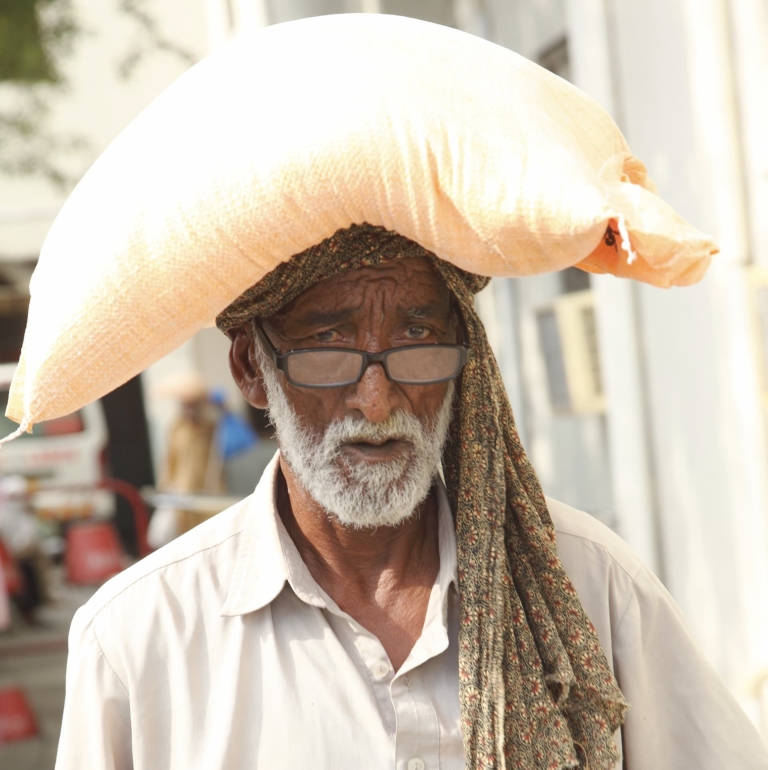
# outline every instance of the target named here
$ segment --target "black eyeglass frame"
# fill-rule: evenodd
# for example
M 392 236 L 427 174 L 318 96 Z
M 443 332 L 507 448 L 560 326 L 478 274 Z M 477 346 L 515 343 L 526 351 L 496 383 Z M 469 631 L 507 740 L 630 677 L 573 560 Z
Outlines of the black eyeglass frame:
M 430 385 L 457 379 L 468 359 L 470 347 L 466 342 L 455 344 L 440 343 L 397 347 L 375 353 L 371 353 L 358 349 L 334 347 L 306 348 L 290 350 L 282 354 L 275 347 L 264 330 L 259 319 L 253 318 L 253 326 L 271 356 L 276 368 L 283 372 L 288 382 L 299 387 L 322 389 L 343 387 L 360 382 L 370 363 L 381 363 L 388 379 L 398 384 L 413 385 Z M 324 351 L 354 353 L 362 356 L 362 364 L 358 375 L 355 379 L 331 384 L 308 384 L 293 380 L 288 371 L 288 359 L 294 355 L 304 353 L 314 353 Z M 436 348 L 457 350 L 460 354 L 457 366 L 451 375 L 437 379 L 423 380 L 404 380 L 391 377 L 387 360 L 391 354 L 407 349 L 434 349 Z

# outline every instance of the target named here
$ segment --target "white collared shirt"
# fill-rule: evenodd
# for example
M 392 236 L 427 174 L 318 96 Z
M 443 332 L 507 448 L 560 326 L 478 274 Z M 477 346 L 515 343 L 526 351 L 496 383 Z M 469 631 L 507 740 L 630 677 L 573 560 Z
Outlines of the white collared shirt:
M 438 486 L 440 569 L 430 596 L 422 634 L 399 671 L 394 672 L 381 642 L 342 611 L 315 582 L 282 524 L 275 506 L 277 459 L 267 468 L 255 494 L 113 578 L 77 614 L 71 628 L 65 710 L 56 768 L 60 770 L 219 770 L 325 768 L 332 770 L 452 770 L 464 767 L 458 696 L 456 548 L 452 519 L 444 490 Z M 627 770 L 767 770 L 768 760 L 755 731 L 694 646 L 668 594 L 621 540 L 591 517 L 549 499 L 548 504 L 558 533 L 558 550 L 632 709 L 616 742 L 625 750 Z

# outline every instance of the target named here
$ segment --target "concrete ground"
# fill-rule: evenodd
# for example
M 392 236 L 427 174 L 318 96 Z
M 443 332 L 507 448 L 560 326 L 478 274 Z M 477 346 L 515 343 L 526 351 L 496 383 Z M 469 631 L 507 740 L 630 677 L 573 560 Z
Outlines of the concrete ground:
M 53 601 L 39 611 L 39 626 L 28 626 L 16 613 L 11 629 L 0 633 L 0 687 L 21 687 L 32 706 L 39 728 L 40 736 L 0 746 L 0 770 L 53 770 L 63 711 L 68 630 L 74 613 L 94 592 L 96 588 L 70 586 L 63 582 L 61 568 L 53 568 L 50 585 Z

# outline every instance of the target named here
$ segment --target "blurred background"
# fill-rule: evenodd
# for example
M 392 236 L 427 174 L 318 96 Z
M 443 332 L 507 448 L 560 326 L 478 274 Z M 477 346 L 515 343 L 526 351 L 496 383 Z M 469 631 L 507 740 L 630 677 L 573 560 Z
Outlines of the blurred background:
M 350 12 L 401 14 L 459 28 L 512 49 L 581 87 L 611 113 L 667 200 L 690 222 L 716 237 L 722 250 L 704 281 L 694 288 L 662 290 L 574 270 L 532 278 L 496 280 L 477 299 L 496 350 L 524 444 L 548 494 L 591 513 L 625 538 L 672 591 L 697 642 L 768 741 L 768 66 L 768 0 L 0 0 L 0 411 L 20 352 L 29 297 L 29 280 L 46 233 L 71 188 L 103 149 L 138 112 L 194 62 L 247 30 L 306 16 Z M 263 415 L 247 405 L 228 374 L 226 337 L 208 328 L 140 376 L 76 415 L 36 426 L 35 433 L 3 447 L 0 459 L 0 767 L 52 769 L 64 694 L 67 627 L 74 611 L 107 575 L 251 492 L 275 445 Z M 0 437 L 16 427 L 0 416 Z

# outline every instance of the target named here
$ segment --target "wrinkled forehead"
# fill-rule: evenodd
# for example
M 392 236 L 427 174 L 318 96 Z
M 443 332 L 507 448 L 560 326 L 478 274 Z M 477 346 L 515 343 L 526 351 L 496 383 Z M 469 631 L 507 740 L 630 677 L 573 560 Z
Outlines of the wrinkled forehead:
M 379 265 L 362 267 L 335 275 L 315 283 L 284 306 L 272 317 L 275 321 L 347 311 L 352 312 L 361 308 L 375 309 L 386 315 L 407 313 L 415 319 L 423 315 L 449 315 L 451 306 L 451 295 L 445 283 L 427 257 L 409 257 L 389 261 Z
M 473 302 L 472 295 L 487 285 L 488 278 L 469 273 L 439 258 L 414 241 L 378 226 L 363 223 L 338 230 L 333 236 L 295 255 L 288 261 L 280 264 L 237 298 L 218 315 L 216 321 L 218 328 L 225 332 L 246 322 L 255 317 L 266 319 L 274 316 L 309 289 L 336 276 L 411 259 L 426 260 L 445 283 L 456 298 L 459 307 L 471 308 Z M 332 291 L 341 284 L 324 283 Z M 407 276 L 401 276 L 401 280 L 407 282 Z

